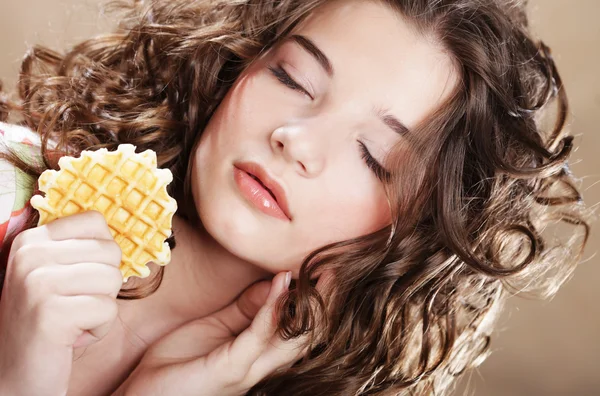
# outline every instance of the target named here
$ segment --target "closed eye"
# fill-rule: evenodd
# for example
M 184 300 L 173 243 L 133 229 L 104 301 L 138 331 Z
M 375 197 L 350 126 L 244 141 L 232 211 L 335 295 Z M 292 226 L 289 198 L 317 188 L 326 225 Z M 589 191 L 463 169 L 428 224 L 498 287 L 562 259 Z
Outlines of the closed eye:
M 359 141 L 360 146 L 362 154 L 362 158 L 364 159 L 368 166 L 382 182 L 389 182 L 391 178 L 391 173 L 382 167 L 372 156 L 365 145 Z
M 268 68 L 275 77 L 282 83 L 289 88 L 300 92 L 308 96 L 313 99 L 309 92 L 305 89 L 292 78 L 289 75 L 284 69 L 279 66 L 274 67 L 270 65 Z

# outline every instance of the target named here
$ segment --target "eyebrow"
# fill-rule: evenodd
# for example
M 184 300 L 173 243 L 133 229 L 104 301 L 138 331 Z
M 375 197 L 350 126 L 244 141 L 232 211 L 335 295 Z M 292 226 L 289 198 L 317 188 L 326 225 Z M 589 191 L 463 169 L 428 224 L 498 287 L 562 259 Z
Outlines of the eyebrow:
M 313 56 L 326 72 L 331 79 L 335 74 L 331 63 L 325 54 L 319 49 L 315 43 L 306 37 L 301 35 L 292 35 L 291 38 L 293 40 L 306 50 L 306 51 Z
M 330 78 L 334 78 L 335 72 L 330 60 L 319 48 L 314 42 L 305 36 L 296 34 L 291 36 L 289 38 L 298 44 L 311 55 L 315 58 L 315 59 L 324 70 Z M 390 113 L 383 111 L 375 111 L 375 114 L 379 117 L 382 122 L 396 133 L 402 136 L 406 136 L 409 132 L 409 130 L 400 120 Z
M 386 125 L 396 133 L 404 137 L 408 136 L 409 130 L 401 121 L 391 114 L 384 111 L 382 112 L 377 112 L 381 119 L 384 123 Z

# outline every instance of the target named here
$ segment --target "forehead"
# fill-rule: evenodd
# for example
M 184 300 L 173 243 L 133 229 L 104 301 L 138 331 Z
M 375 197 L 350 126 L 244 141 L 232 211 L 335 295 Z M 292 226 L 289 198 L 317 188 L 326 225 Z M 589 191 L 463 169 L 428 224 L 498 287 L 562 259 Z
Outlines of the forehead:
M 344 98 L 358 96 L 375 107 L 387 109 L 403 121 L 409 128 L 413 126 L 435 109 L 437 105 L 451 94 L 457 80 L 451 58 L 435 41 L 418 33 L 394 10 L 376 1 L 353 0 L 329 1 L 316 10 L 297 26 L 292 33 L 306 36 L 316 44 L 331 61 L 335 74 L 332 82 Z

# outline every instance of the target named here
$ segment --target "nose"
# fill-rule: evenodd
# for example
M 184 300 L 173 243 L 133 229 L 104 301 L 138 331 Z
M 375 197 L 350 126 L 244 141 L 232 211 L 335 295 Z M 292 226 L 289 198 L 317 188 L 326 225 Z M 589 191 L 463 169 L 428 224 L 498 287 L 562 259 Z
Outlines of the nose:
M 302 175 L 306 177 L 314 177 L 322 171 L 325 165 L 325 160 L 326 142 L 313 138 L 305 126 L 283 126 L 275 130 L 272 134 L 270 140 L 271 147 L 275 153 L 282 156 L 286 162 L 293 164 L 295 170 Z

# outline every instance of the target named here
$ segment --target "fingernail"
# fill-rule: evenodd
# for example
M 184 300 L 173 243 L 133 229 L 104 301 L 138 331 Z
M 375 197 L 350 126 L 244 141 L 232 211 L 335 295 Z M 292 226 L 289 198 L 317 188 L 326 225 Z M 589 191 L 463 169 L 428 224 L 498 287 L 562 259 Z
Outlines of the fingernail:
M 288 289 L 291 282 L 292 271 L 288 271 L 285 276 L 284 283 L 284 289 L 286 290 Z

